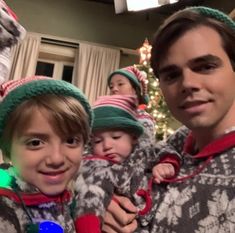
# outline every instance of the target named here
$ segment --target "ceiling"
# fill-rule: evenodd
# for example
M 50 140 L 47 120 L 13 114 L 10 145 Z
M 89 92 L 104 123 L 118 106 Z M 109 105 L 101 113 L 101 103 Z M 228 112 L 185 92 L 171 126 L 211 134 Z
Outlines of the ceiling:
M 187 6 L 190 6 L 203 5 L 203 4 L 205 0 L 179 0 L 178 2 L 173 4 L 169 4 L 156 8 L 148 10 L 149 11 L 157 11 L 159 13 L 166 14 L 170 14 L 177 10 L 178 10 Z M 114 5 L 114 0 L 88 0 L 86 1 L 91 1 L 99 3 L 107 4 L 112 5 Z M 145 11 L 147 11 L 146 9 Z
M 114 6 L 114 0 L 88 0 L 91 1 L 98 2 L 108 4 L 113 4 Z

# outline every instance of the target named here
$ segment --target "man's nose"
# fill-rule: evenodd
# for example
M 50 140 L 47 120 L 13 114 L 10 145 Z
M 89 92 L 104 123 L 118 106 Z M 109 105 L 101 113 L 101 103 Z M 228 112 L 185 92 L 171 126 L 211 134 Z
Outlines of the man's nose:
M 196 91 L 200 89 L 201 84 L 201 80 L 200 75 L 196 73 L 189 69 L 187 69 L 182 73 L 182 77 L 181 86 L 182 92 L 187 92 Z

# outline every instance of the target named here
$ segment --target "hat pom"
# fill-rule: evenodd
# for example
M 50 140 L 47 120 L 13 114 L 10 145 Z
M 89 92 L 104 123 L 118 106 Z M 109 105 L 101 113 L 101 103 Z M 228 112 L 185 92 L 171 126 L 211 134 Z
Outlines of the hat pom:
M 144 104 L 148 104 L 149 100 L 148 93 L 147 83 L 148 83 L 147 77 L 147 73 L 144 71 L 140 71 L 137 67 L 133 66 L 129 66 L 125 68 L 122 69 L 131 73 L 135 76 L 138 81 L 140 85 L 140 89 L 141 93 L 140 94 L 142 98 L 142 103 Z

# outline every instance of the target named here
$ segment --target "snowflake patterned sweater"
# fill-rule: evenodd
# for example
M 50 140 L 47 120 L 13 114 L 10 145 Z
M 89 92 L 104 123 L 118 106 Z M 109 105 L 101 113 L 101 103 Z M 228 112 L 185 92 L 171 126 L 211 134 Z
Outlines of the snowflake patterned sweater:
M 181 152 L 183 158 L 183 162 L 177 178 L 173 179 L 168 185 L 154 185 L 152 191 L 157 195 L 153 195 L 153 201 L 156 205 L 154 216 L 149 224 L 145 227 L 140 225 L 136 232 L 147 233 L 198 233 L 234 233 L 235 231 L 235 131 L 231 132 L 222 136 L 209 144 L 199 152 L 193 152 L 194 142 L 192 135 L 184 130 L 180 129 L 177 133 L 171 140 L 171 144 Z
M 0 232 L 9 233 L 16 233 L 39 232 L 37 229 L 35 232 L 34 223 L 41 223 L 44 221 L 51 221 L 50 225 L 53 225 L 55 230 L 58 227 L 63 229 L 63 233 L 76 233 L 75 228 L 71 212 L 70 204 L 72 204 L 72 198 L 71 194 L 67 191 L 58 196 L 54 197 L 49 197 L 42 194 L 37 191 L 34 187 L 30 186 L 24 182 L 14 175 L 15 173 L 13 168 L 8 166 L 5 164 L 1 164 L 1 186 L 3 186 L 3 173 L 11 178 L 14 182 L 9 184 L 11 186 L 0 188 Z M 53 230 L 49 231 L 50 232 L 57 233 Z
M 96 233 L 101 232 L 102 217 L 104 216 L 106 209 L 112 199 L 113 193 L 129 197 L 139 208 L 139 220 L 145 224 L 149 221 L 149 214 L 152 208 L 152 196 L 151 192 L 152 184 L 152 176 L 150 170 L 159 162 L 168 162 L 173 164 L 178 171 L 180 160 L 180 156 L 172 148 L 172 147 L 161 141 L 154 149 L 154 156 L 150 153 L 145 152 L 152 149 L 151 148 L 143 150 L 136 148 L 134 152 L 130 155 L 128 159 L 121 164 L 115 162 L 102 157 L 87 155 L 84 159 L 80 168 L 80 173 L 76 180 L 75 185 L 77 203 L 76 212 L 76 217 L 75 224 L 78 233 Z

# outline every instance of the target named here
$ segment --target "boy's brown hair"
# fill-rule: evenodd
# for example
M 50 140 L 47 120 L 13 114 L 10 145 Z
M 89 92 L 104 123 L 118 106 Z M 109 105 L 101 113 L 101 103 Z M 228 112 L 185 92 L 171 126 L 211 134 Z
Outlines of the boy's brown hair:
M 90 129 L 88 119 L 88 115 L 81 104 L 75 98 L 68 96 L 59 96 L 51 94 L 47 94 L 49 95 L 38 96 L 26 101 L 21 104 L 9 115 L 6 125 L 2 138 L 2 145 L 3 155 L 10 159 L 10 151 L 12 139 L 14 135 L 19 136 L 27 129 L 29 122 L 33 121 L 34 114 L 33 114 L 35 110 L 38 110 L 46 115 L 52 127 L 59 136 L 63 138 L 69 135 L 81 135 L 83 140 L 84 144 L 88 142 Z
M 0 86 L 0 146 L 3 151 L 4 155 L 10 158 L 10 149 L 13 136 L 22 134 L 27 129 L 29 122 L 32 122 L 34 110 L 38 110 L 45 114 L 56 133 L 62 138 L 74 134 L 74 136 L 80 134 L 82 137 L 85 144 L 88 140 L 93 120 L 93 114 L 89 103 L 83 93 L 78 88 L 71 84 L 61 80 L 56 80 L 48 77 L 40 76 L 36 76 L 18 80 L 12 80 L 5 83 Z

